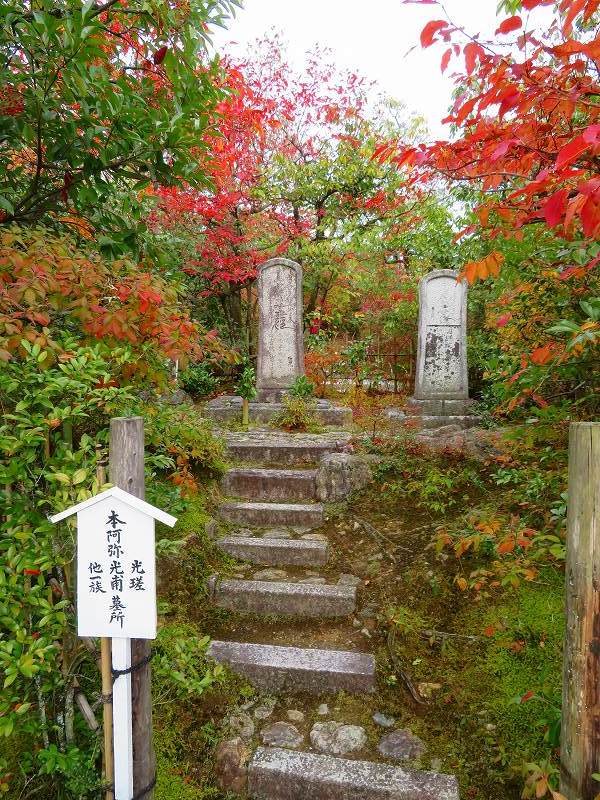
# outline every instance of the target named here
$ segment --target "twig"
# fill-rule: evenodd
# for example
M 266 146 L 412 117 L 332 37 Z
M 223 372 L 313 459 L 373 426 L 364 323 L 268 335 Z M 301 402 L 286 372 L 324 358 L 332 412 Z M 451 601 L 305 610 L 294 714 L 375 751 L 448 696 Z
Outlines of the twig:
M 447 638 L 458 638 L 467 640 L 472 641 L 479 641 L 484 639 L 480 636 L 471 635 L 467 635 L 452 633 L 436 630 L 425 630 L 420 633 L 424 638 L 428 638 L 436 637 L 444 639 Z
M 75 701 L 85 720 L 89 728 L 94 732 L 98 732 L 100 727 L 92 709 L 87 699 L 81 690 L 77 686 L 75 697 Z
M 415 701 L 416 702 L 421 705 L 427 705 L 429 704 L 427 700 L 423 698 L 414 685 L 410 677 L 402 668 L 395 650 L 395 642 L 396 632 L 393 627 L 388 633 L 387 642 L 388 649 L 395 671 L 402 679 L 407 689 Z
M 371 534 L 375 538 L 377 539 L 380 544 L 387 544 L 391 545 L 393 549 L 401 549 L 409 552 L 413 552 L 410 549 L 397 545 L 389 538 L 375 528 L 369 523 L 361 518 L 357 517 L 356 520 L 363 528 L 366 532 Z M 397 560 L 393 552 L 387 552 L 388 557 L 396 564 Z

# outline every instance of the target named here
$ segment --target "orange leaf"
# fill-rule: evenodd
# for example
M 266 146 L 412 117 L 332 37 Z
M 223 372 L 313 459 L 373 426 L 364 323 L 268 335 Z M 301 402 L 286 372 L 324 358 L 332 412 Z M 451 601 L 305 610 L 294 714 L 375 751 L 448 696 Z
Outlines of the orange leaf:
M 424 49 L 432 45 L 434 41 L 436 33 L 448 27 L 448 23 L 443 20 L 431 20 L 423 29 L 421 33 L 421 44 Z
M 522 26 L 522 18 L 518 15 L 514 15 L 504 20 L 496 31 L 496 35 L 501 34 L 507 34 L 514 31 L 518 29 Z
M 456 584 L 461 591 L 465 591 L 467 587 L 467 582 L 465 578 L 463 577 L 458 577 L 456 580 Z
M 531 356 L 531 360 L 534 364 L 542 366 L 550 362 L 553 358 L 553 349 L 550 344 L 548 344 L 537 348 L 532 352 Z
M 444 73 L 447 68 L 449 64 L 452 53 L 452 49 L 447 49 L 442 58 L 441 65 L 441 72 Z

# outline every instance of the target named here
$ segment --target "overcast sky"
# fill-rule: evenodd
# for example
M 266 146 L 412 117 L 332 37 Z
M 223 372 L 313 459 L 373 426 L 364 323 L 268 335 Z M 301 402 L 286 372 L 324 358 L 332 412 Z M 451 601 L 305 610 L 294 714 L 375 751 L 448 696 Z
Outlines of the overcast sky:
M 452 89 L 452 80 L 441 75 L 440 62 L 443 51 L 436 45 L 423 52 L 419 43 L 420 30 L 429 19 L 441 18 L 441 10 L 435 6 L 402 5 L 401 0 L 245 0 L 245 8 L 239 11 L 226 32 L 217 29 L 213 39 L 218 52 L 236 52 L 274 28 L 282 32 L 289 45 L 288 54 L 291 62 L 301 66 L 306 51 L 318 43 L 332 49 L 334 63 L 354 70 L 376 81 L 384 92 L 404 102 L 409 109 L 425 117 L 432 135 L 438 137 L 445 135 L 441 120 L 446 114 Z M 490 35 L 496 28 L 496 0 L 446 0 L 445 7 L 455 23 L 466 26 L 469 31 Z

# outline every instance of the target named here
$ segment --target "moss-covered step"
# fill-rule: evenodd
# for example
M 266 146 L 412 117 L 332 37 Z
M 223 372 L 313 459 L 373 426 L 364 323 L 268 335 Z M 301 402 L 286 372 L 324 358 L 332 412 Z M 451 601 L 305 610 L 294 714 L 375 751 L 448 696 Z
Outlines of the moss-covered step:
M 229 458 L 239 461 L 257 464 L 270 464 L 285 465 L 318 463 L 323 456 L 331 453 L 348 451 L 352 434 L 348 432 L 338 431 L 320 434 L 294 433 L 261 429 L 246 432 L 233 431 L 224 433 Z
M 375 683 L 375 662 L 372 655 L 347 651 L 318 649 L 218 641 L 212 641 L 209 654 L 218 662 L 227 664 L 233 671 L 244 676 L 256 687 L 277 692 L 288 690 L 305 691 L 316 694 L 337 692 L 341 690 L 356 694 L 373 692 Z
M 259 747 L 251 760 L 248 770 L 248 796 L 254 800 L 297 800 L 304 797 L 313 800 L 459 800 L 458 782 L 454 776 L 401 768 L 386 764 L 338 758 L 331 756 L 273 748 Z
M 217 606 L 238 612 L 285 615 L 309 618 L 326 618 L 347 616 L 354 611 L 356 603 L 356 587 L 343 585 L 302 584 L 283 581 L 220 580 L 215 577 L 210 582 L 212 598 Z
M 329 544 L 325 541 L 315 541 L 300 539 L 288 539 L 253 537 L 228 536 L 216 541 L 219 547 L 233 557 L 253 563 L 270 566 L 282 566 L 286 565 L 301 566 L 324 566 L 328 560 Z
M 324 510 L 321 504 L 268 503 L 258 502 L 229 502 L 222 505 L 219 510 L 221 517 L 226 521 L 252 527 L 260 527 L 281 526 L 303 528 L 316 528 L 323 524 L 324 518 Z
M 298 501 L 315 499 L 316 491 L 316 470 L 272 469 L 255 467 L 257 468 L 234 468 L 229 470 L 222 479 L 222 490 L 226 495 L 254 500 L 277 501 Z

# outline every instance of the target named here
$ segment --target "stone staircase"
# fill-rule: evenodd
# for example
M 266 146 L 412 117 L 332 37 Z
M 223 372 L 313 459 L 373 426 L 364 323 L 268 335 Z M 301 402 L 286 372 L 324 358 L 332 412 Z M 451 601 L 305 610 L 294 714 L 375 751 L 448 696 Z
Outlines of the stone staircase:
M 324 456 L 347 451 L 351 434 L 339 431 L 316 435 L 291 434 L 270 430 L 255 430 L 246 433 L 234 432 L 225 433 L 230 461 L 239 463 L 225 474 L 222 484 L 223 493 L 231 497 L 219 508 L 227 531 L 217 542 L 224 552 L 246 563 L 239 568 L 246 571 L 251 563 L 265 567 L 250 578 L 212 576 L 209 592 L 215 605 L 239 613 L 318 621 L 337 626 L 356 610 L 358 579 L 322 577 L 318 569 L 327 567 L 330 546 L 324 534 L 314 531 L 324 523 L 324 507 L 316 498 L 317 465 Z M 247 767 L 247 794 L 254 800 L 441 800 L 458 800 L 458 786 L 454 776 L 405 769 L 392 765 L 270 746 L 257 748 Z M 343 691 L 352 694 L 372 693 L 375 688 L 375 658 L 369 653 L 267 642 L 212 641 L 210 655 L 217 661 L 225 664 L 260 689 L 273 693 L 304 692 L 314 695 Z

